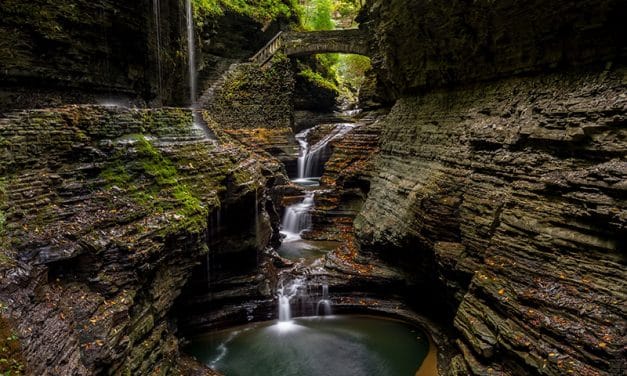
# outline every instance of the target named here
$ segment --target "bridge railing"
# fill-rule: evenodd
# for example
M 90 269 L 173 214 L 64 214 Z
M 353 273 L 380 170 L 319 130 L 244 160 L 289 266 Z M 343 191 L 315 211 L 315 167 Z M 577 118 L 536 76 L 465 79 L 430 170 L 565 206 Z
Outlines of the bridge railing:
M 250 59 L 251 62 L 254 62 L 260 65 L 264 65 L 276 52 L 282 48 L 282 37 L 283 31 L 280 31 L 261 49 L 252 57 Z

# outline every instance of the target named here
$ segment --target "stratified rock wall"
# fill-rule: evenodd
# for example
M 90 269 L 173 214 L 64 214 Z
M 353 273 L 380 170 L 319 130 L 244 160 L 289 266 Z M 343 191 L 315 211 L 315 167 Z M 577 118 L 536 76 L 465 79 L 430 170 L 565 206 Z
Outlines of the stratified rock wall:
M 254 155 L 233 145 L 216 146 L 192 125 L 191 111 L 178 109 L 128 110 L 111 107 L 72 106 L 61 108 L 17 112 L 0 121 L 0 180 L 2 187 L 0 198 L 0 297 L 3 319 L 12 324 L 11 330 L 19 340 L 27 374 L 89 375 L 97 373 L 150 374 L 172 370 L 179 356 L 178 342 L 168 315 L 176 298 L 191 275 L 192 269 L 208 251 L 209 217 L 221 205 L 235 205 L 239 201 L 260 203 L 258 210 L 251 208 L 260 218 L 249 223 L 260 223 L 260 228 L 240 228 L 245 233 L 266 233 L 265 192 L 266 177 Z M 267 243 L 269 235 L 256 237 Z
M 182 2 L 177 0 L 139 1 L 104 0 L 100 1 L 35 0 L 29 1 L 7 0 L 0 3 L 0 31 L 4 36 L 0 41 L 0 111 L 7 109 L 57 106 L 67 103 L 91 103 L 102 101 L 152 100 L 158 96 L 167 100 L 186 100 L 188 95 L 181 97 L 187 90 L 184 52 L 186 47 L 184 9 Z
M 610 60 L 621 54 L 625 55 L 625 39 L 627 27 L 622 19 L 627 12 L 627 4 L 621 0 L 539 1 L 454 1 L 438 2 L 426 0 L 369 0 L 361 16 L 362 27 L 370 31 L 379 54 L 372 59 L 381 80 L 394 88 L 397 94 L 524 73 L 539 72 L 550 69 Z
M 321 179 L 321 184 L 326 188 L 316 193 L 315 199 L 316 203 L 315 208 L 312 213 L 312 230 L 303 234 L 307 239 L 335 240 L 341 240 L 348 234 L 353 234 L 353 220 L 360 209 L 367 196 L 370 186 L 371 173 L 375 171 L 374 162 L 379 151 L 378 146 L 381 129 L 378 117 L 382 114 L 370 114 L 366 117 L 359 119 L 356 127 L 342 137 L 330 142 L 329 158 L 324 165 L 324 173 Z M 320 125 L 308 134 L 309 144 L 314 145 L 319 138 L 323 136 L 335 126 Z
M 363 251 L 373 251 L 422 277 L 415 282 L 416 301 L 430 291 L 437 291 L 426 312 L 441 304 L 457 332 L 458 356 L 440 363 L 452 374 L 547 374 L 615 375 L 625 373 L 625 336 L 627 313 L 625 309 L 627 180 L 627 71 L 621 61 L 625 45 L 618 32 L 625 27 L 616 14 L 624 14 L 624 2 L 465 2 L 393 1 L 370 1 L 371 32 L 381 51 L 374 59 L 377 73 L 400 97 L 382 126 L 381 150 L 368 198 L 354 225 Z
M 548 367 L 548 374 L 560 374 L 570 369 L 611 374 L 612 368 L 622 361 L 625 324 L 624 295 L 625 262 L 627 165 L 624 159 L 627 130 L 627 100 L 622 69 L 588 74 L 557 74 L 531 79 L 513 79 L 399 100 L 384 124 L 381 155 L 370 195 L 355 224 L 363 247 L 370 249 L 398 249 L 410 253 L 434 253 L 442 282 L 449 286 L 453 307 L 462 301 L 454 322 L 465 342 L 480 359 L 498 363 L 512 357 L 517 365 L 537 370 Z M 463 281 L 473 275 L 469 290 Z

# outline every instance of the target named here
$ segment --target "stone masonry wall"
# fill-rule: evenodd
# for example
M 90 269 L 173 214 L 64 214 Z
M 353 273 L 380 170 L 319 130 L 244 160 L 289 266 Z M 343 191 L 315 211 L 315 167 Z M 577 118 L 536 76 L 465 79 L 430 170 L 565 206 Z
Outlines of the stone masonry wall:
M 225 129 L 252 128 L 284 128 L 291 127 L 293 120 L 293 111 L 292 96 L 294 88 L 294 74 L 289 60 L 278 56 L 270 67 L 260 67 L 254 64 L 241 64 L 236 67 L 217 83 L 211 97 L 207 101 L 206 108 L 218 124 Z

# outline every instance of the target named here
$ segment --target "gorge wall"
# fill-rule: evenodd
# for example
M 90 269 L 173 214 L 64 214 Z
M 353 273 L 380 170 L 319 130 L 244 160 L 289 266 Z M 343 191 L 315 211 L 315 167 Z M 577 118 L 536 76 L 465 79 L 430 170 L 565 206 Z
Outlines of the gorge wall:
M 627 72 L 624 65 L 624 25 L 615 15 L 625 13 L 625 5 L 619 1 L 591 2 L 455 2 L 442 4 L 426 1 L 370 1 L 362 17 L 380 51 L 373 62 L 380 79 L 398 100 L 382 126 L 381 149 L 368 198 L 355 223 L 361 252 L 373 252 L 425 280 L 414 281 L 413 298 L 447 312 L 445 322 L 454 325 L 458 357 L 439 360 L 445 374 L 547 374 L 617 375 L 625 371 L 625 251 L 627 198 L 625 148 L 627 133 Z
M 179 358 L 178 342 L 169 312 L 182 287 L 186 284 L 195 265 L 206 258 L 209 242 L 209 217 L 220 207 L 244 205 L 259 217 L 240 227 L 240 239 L 256 252 L 264 248 L 271 232 L 268 221 L 265 183 L 271 184 L 266 176 L 272 175 L 254 154 L 232 145 L 216 146 L 192 125 L 191 112 L 179 109 L 133 110 L 92 106 L 71 106 L 62 108 L 21 111 L 0 120 L 0 172 L 2 177 L 0 265 L 2 320 L 19 341 L 22 371 L 31 374 L 92 374 L 101 372 L 143 374 L 175 372 Z
M 317 197 L 310 238 L 340 240 L 344 243 L 325 258 L 323 276 L 347 313 L 378 299 L 391 313 L 407 301 L 413 310 L 450 329 L 454 345 L 439 357 L 442 375 L 545 374 L 615 375 L 625 373 L 625 271 L 627 192 L 627 108 L 623 1 L 534 2 L 369 0 L 361 17 L 363 30 L 371 36 L 374 70 L 365 97 L 372 107 L 395 102 L 388 116 L 385 110 L 333 145 L 322 182 L 331 188 Z M 200 87 L 212 88 L 202 116 L 220 143 L 205 138 L 188 109 L 135 109 L 67 103 L 92 103 L 119 95 L 139 103 L 187 104 L 185 20 L 180 1 L 161 0 L 156 18 L 152 1 L 4 1 L 0 6 L 0 82 L 0 359 L 11 359 L 10 370 L 33 374 L 190 374 L 194 362 L 179 352 L 180 333 L 275 317 L 277 268 L 287 267 L 267 247 L 278 243 L 279 198 L 303 193 L 288 182 L 285 172 L 295 168 L 294 109 L 318 111 L 305 100 L 313 87 L 294 78 L 290 61 L 278 61 L 268 69 L 244 64 L 223 75 L 233 63 L 248 56 L 276 32 L 277 23 L 262 24 L 241 15 L 229 14 L 210 20 L 197 32 Z M 332 107 L 336 96 L 314 92 L 323 109 Z
M 70 103 L 93 103 L 97 101 L 150 101 L 160 96 L 181 101 L 185 87 L 185 63 L 175 51 L 186 51 L 183 4 L 175 0 L 158 0 L 158 14 L 152 1 L 144 0 L 131 3 L 117 0 L 95 1 L 52 1 L 40 0 L 28 2 L 9 0 L 0 3 L 0 31 L 5 35 L 0 44 L 0 109 L 46 107 Z M 169 74 L 160 76 L 160 70 Z
M 7 0 L 0 3 L 0 30 L 5 36 L 0 42 L 0 111 L 24 108 L 48 108 L 65 104 L 112 103 L 123 105 L 190 105 L 187 55 L 187 19 L 184 0 L 144 0 L 132 2 L 117 0 L 90 1 L 46 0 L 23 1 Z M 247 58 L 251 55 L 277 32 L 280 24 L 290 22 L 284 19 L 270 20 L 265 25 L 249 16 L 226 10 L 223 14 L 202 14 L 202 22 L 196 26 L 194 34 L 197 77 L 201 87 L 207 87 L 234 62 Z
M 0 29 L 6 37 L 0 41 L 0 352 L 0 371 L 27 374 L 170 374 L 211 373 L 180 353 L 178 328 L 173 307 L 182 290 L 190 288 L 195 271 L 215 262 L 214 272 L 233 259 L 245 260 L 246 268 L 262 270 L 262 252 L 277 236 L 278 215 L 273 200 L 273 189 L 287 181 L 282 164 L 256 148 L 257 153 L 220 133 L 220 145 L 206 137 L 189 110 L 172 108 L 134 109 L 114 106 L 189 105 L 186 18 L 183 0 L 143 0 L 132 4 L 118 0 L 6 2 L 0 3 Z M 248 56 L 275 33 L 280 20 L 269 20 L 265 26 L 250 17 L 227 11 L 207 18 L 195 31 L 198 79 L 207 87 L 233 62 Z M 229 213 L 246 213 L 246 219 L 237 221 Z M 215 225 L 220 213 L 225 213 L 223 227 Z M 261 294 L 271 294 L 261 280 Z

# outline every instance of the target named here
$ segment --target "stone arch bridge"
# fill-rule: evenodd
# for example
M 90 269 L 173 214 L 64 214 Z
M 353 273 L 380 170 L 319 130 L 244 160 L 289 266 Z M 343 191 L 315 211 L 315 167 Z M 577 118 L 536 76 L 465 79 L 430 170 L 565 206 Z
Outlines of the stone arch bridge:
M 327 53 L 342 53 L 357 54 L 366 56 L 370 55 L 368 39 L 364 31 L 357 29 L 344 29 L 340 30 L 303 32 L 280 32 L 249 60 L 263 66 L 278 52 L 282 52 L 289 56 L 297 56 Z

